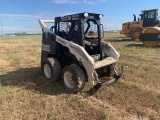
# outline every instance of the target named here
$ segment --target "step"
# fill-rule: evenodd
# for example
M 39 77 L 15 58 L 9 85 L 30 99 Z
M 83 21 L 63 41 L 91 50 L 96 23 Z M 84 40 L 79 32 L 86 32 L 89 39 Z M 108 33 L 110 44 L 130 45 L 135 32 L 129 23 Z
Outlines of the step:
M 95 64 L 95 69 L 103 67 L 117 62 L 116 59 L 115 59 L 112 57 L 107 57 L 107 58 L 100 61 L 96 61 Z

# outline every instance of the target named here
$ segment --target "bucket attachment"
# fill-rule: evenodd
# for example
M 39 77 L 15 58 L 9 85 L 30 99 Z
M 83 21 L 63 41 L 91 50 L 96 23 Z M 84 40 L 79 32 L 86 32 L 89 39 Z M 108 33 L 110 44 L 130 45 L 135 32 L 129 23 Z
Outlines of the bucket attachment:
M 108 81 L 104 82 L 101 82 L 99 79 L 97 84 L 92 87 L 94 88 L 91 88 L 89 92 L 90 92 L 91 95 L 95 94 L 96 92 L 97 91 L 101 88 L 105 86 L 109 86 L 111 84 L 116 82 L 120 79 L 123 74 L 123 70 L 124 66 L 122 66 L 121 71 L 121 72 L 119 75 L 117 72 L 114 66 L 115 65 L 111 65 L 112 68 L 114 72 L 114 77 Z M 98 76 L 95 78 L 98 79 Z M 96 75 L 97 75 L 97 74 L 96 73 Z

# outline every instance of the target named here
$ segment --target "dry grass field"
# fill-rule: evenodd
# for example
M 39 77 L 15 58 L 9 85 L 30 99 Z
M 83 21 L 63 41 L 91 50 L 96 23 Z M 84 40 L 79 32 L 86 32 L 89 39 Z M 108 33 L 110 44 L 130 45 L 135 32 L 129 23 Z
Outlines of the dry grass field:
M 127 65 L 129 68 L 125 68 L 124 75 L 122 79 L 118 82 L 112 85 L 107 87 L 100 90 L 93 96 L 89 96 L 84 92 L 77 94 L 67 94 L 63 89 L 60 82 L 54 84 L 47 81 L 43 78 L 41 73 L 40 66 L 41 38 L 41 36 L 26 36 L 4 37 L 0 37 L 0 120 L 47 120 L 45 119 L 58 120 L 66 119 L 75 120 L 130 120 L 160 120 L 160 46 L 152 48 L 144 47 L 142 43 L 140 42 L 131 41 L 118 33 L 106 33 L 104 40 L 108 41 L 114 46 L 121 55 L 119 63 L 118 68 L 123 65 Z

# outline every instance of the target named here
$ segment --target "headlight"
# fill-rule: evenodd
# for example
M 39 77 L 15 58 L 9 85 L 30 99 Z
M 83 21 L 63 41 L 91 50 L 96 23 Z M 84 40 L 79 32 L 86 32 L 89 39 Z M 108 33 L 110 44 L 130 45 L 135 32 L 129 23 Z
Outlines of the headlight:
M 103 16 L 104 15 L 99 15 L 100 20 Z
M 84 17 L 88 17 L 88 13 L 84 13 Z

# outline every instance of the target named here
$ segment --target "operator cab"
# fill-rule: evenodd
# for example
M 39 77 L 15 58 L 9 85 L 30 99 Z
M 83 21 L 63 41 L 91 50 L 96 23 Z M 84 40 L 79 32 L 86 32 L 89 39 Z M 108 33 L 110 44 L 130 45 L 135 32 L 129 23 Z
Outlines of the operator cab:
M 101 23 L 100 25 L 100 19 L 104 16 L 100 14 L 88 13 L 80 13 L 78 14 L 69 15 L 61 17 L 56 17 L 55 20 L 54 32 L 58 35 L 67 40 L 75 43 L 81 46 L 86 50 L 88 54 L 95 58 L 95 60 L 99 60 L 101 55 L 101 46 L 100 48 L 101 39 L 102 39 L 104 35 L 103 31 L 103 27 Z M 96 58 L 95 56 L 96 54 Z
M 158 15 L 158 10 L 160 9 L 153 9 L 149 10 L 146 10 L 142 11 L 142 15 L 141 19 L 143 19 L 143 26 L 145 27 L 154 26 L 158 24 L 159 24 Z

